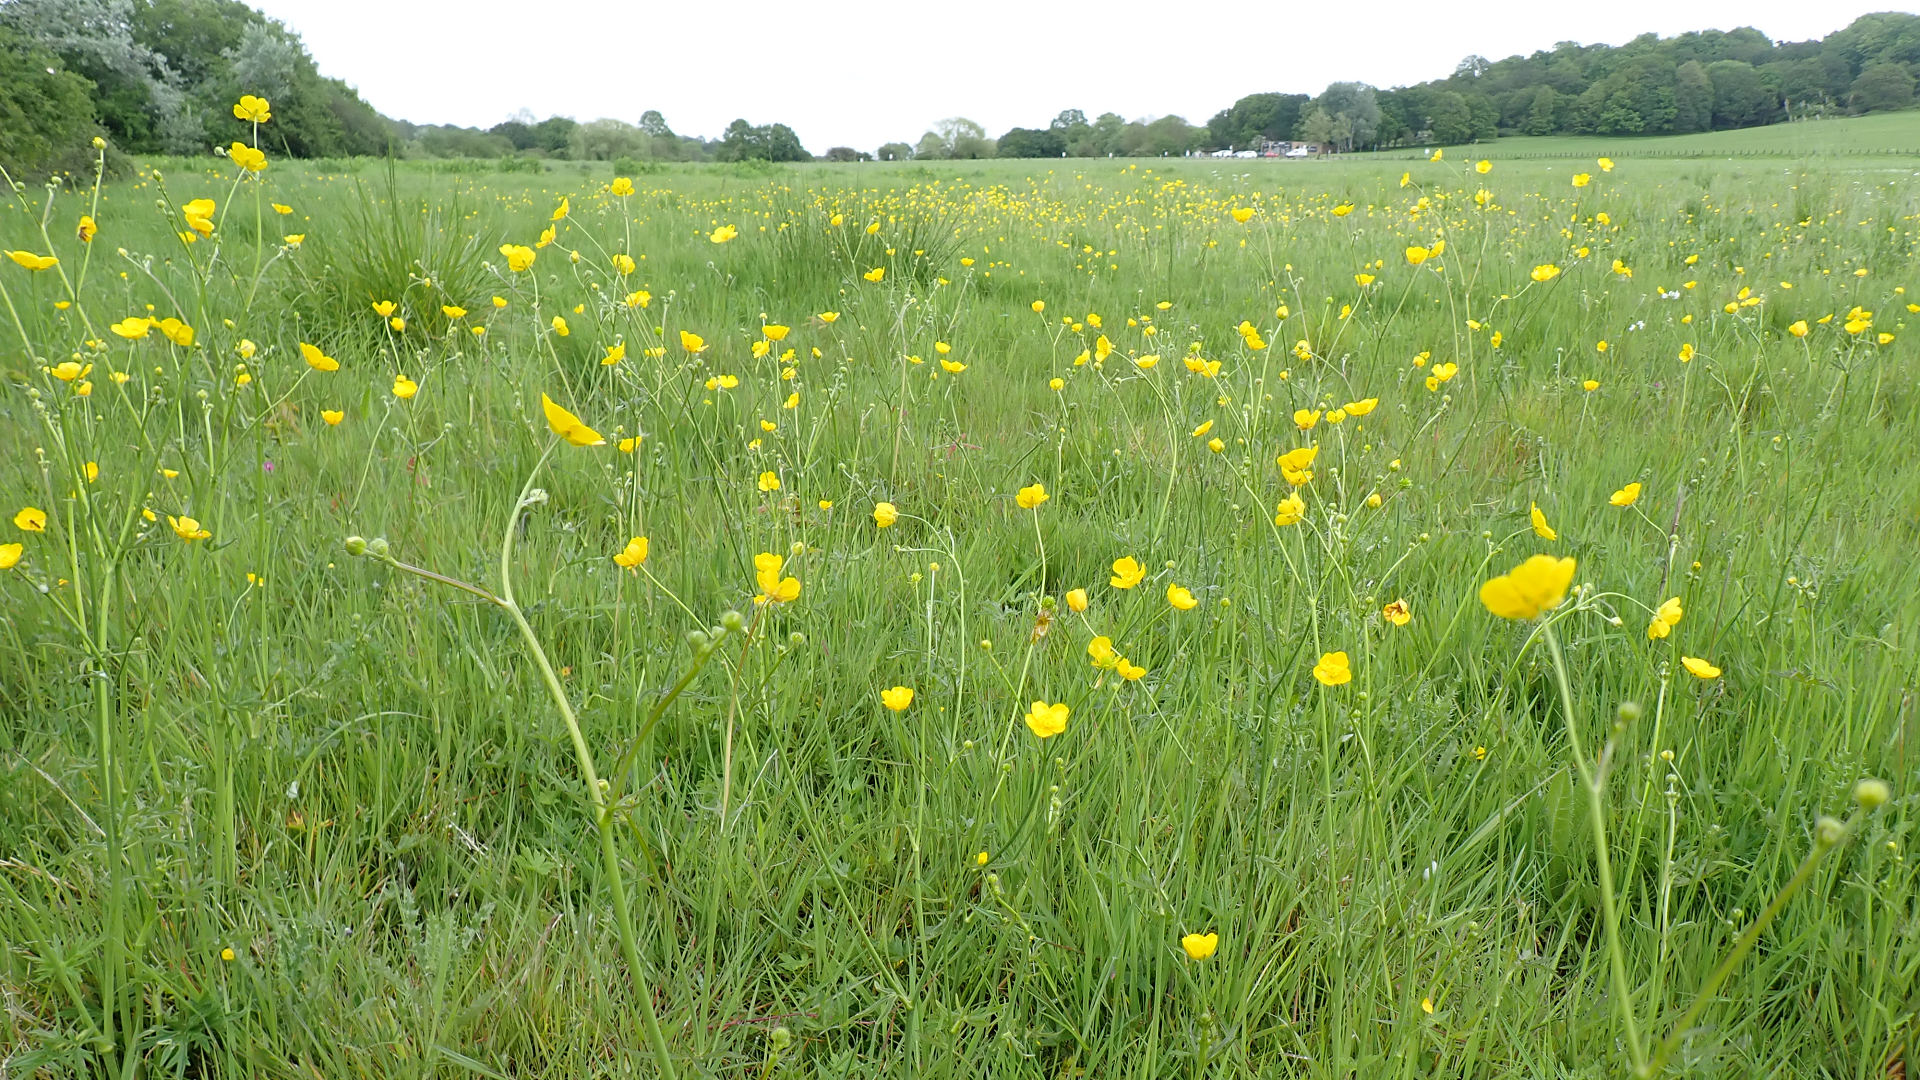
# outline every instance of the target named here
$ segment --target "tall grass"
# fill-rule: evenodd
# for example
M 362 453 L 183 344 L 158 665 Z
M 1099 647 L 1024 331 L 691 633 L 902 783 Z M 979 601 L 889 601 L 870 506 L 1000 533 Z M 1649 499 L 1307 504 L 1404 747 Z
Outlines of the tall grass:
M 612 195 L 605 176 L 361 177 L 277 162 L 238 194 L 293 207 L 252 307 L 253 237 L 238 221 L 186 245 L 154 207 L 151 174 L 103 189 L 86 287 L 69 296 L 58 275 L 81 262 L 69 193 L 26 192 L 0 219 L 4 246 L 60 255 L 55 271 L 0 264 L 10 319 L 0 492 L 49 514 L 0 583 L 0 973 L 10 1074 L 652 1076 L 647 1000 L 682 1075 L 1347 1076 L 1889 1075 L 1910 1046 L 1919 945 L 1911 864 L 1913 647 L 1920 484 L 1889 453 L 1920 436 L 1920 395 L 1907 328 L 1915 189 L 1876 171 L 1627 162 L 1576 190 L 1564 164 L 1361 163 L 1290 169 L 1063 161 L 924 169 L 670 170 Z M 1480 585 L 1537 552 L 1578 562 L 1553 630 L 1494 617 Z M 193 345 L 105 331 L 150 304 L 195 325 Z M 230 201 L 231 173 L 166 167 L 165 193 Z M 607 438 L 605 447 L 555 446 L 543 392 Z M 1892 802 L 1841 827 L 1862 776 L 1889 780 Z M 792 601 L 760 603 L 759 554 L 802 584 Z M 1066 731 L 1042 740 L 1023 721 L 1037 700 L 1070 706 Z M 1275 456 L 1311 444 L 1313 479 L 1288 483 Z M 1670 596 L 1686 611 L 1665 639 L 1648 637 L 1650 613 Z M 1099 636 L 1145 675 L 1088 663 Z M 1311 672 L 1339 650 L 1353 679 L 1325 686 Z M 498 250 L 555 235 L 520 272 Z M 1145 568 L 1131 589 L 1108 584 L 1122 556 Z M 1212 932 L 1218 951 L 1190 960 L 1182 936 Z M 346 536 L 379 537 L 381 558 L 353 558 Z M 324 373 L 302 361 L 303 340 L 341 362 Z M 1298 491 L 1304 518 L 1276 525 L 1276 504 Z M 72 353 L 94 370 L 69 382 L 52 369 Z M 611 561 L 639 536 L 650 549 L 633 569 Z M 186 514 L 211 534 L 188 542 L 167 521 Z M 369 305 L 402 303 L 403 331 Z

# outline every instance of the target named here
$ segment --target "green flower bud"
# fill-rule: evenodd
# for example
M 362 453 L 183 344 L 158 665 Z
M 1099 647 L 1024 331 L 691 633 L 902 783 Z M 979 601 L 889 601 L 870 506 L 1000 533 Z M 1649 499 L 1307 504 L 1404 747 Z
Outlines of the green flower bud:
M 1854 797 L 1857 804 L 1865 810 L 1872 810 L 1887 802 L 1892 794 L 1887 782 L 1873 778 L 1865 778 L 1857 783 L 1854 790 Z
M 362 537 L 355 535 L 345 538 L 344 545 L 346 552 L 351 556 L 359 557 L 364 555 L 368 548 L 368 542 Z
M 388 541 L 384 538 L 375 538 L 367 542 L 367 552 L 374 557 L 382 559 L 389 558 L 390 548 Z
M 744 625 L 744 619 L 740 612 L 729 610 L 720 617 L 720 626 L 727 631 L 736 633 L 741 631 Z

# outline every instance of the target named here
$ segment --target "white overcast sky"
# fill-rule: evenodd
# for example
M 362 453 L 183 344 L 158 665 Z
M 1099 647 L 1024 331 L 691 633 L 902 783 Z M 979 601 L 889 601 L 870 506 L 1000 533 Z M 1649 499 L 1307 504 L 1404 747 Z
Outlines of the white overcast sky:
M 815 154 L 839 144 L 869 150 L 888 140 L 914 141 L 936 119 L 962 114 L 997 136 L 1011 126 L 1040 126 L 1064 107 L 1136 117 L 1177 113 L 1197 124 L 1248 92 L 1315 92 L 1333 80 L 1356 79 L 1386 87 L 1446 76 L 1469 53 L 1494 59 L 1550 47 L 1559 40 L 1620 44 L 1639 34 L 1754 26 L 1778 41 L 1818 38 L 1886 5 L 1847 0 L 1611 0 L 1602 4 L 1490 0 L 1461 5 L 1385 0 L 1357 3 L 1215 0 L 1202 3 L 1055 1 L 910 3 L 852 0 L 802 3 L 749 0 L 613 3 L 565 0 L 249 0 L 302 35 L 322 71 L 350 83 L 379 111 L 415 122 L 489 127 L 520 109 L 587 120 L 605 116 L 633 122 L 647 109 L 660 109 L 677 133 L 716 137 L 732 119 L 788 123 Z

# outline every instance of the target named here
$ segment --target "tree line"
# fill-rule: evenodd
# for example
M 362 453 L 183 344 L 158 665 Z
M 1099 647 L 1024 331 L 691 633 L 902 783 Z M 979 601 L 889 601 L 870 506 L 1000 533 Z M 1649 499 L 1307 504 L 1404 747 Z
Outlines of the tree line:
M 1174 115 L 1128 120 L 1117 114 L 1064 109 L 1042 127 L 1016 127 L 992 139 L 980 124 L 958 116 L 936 123 L 915 142 L 888 142 L 872 152 L 833 146 L 825 160 L 1178 156 L 1299 141 L 1337 150 L 1462 143 L 1515 135 L 1586 134 L 1617 136 L 1676 134 L 1909 107 L 1920 79 L 1920 16 L 1869 14 L 1818 41 L 1776 42 L 1752 28 L 1636 38 L 1622 46 L 1573 44 L 1493 61 L 1470 55 L 1445 79 L 1388 89 L 1337 81 L 1316 95 L 1276 92 L 1248 94 L 1199 125 Z M 716 139 L 678 135 L 657 110 L 634 122 L 517 115 L 489 128 L 415 124 L 382 116 L 341 81 L 323 76 L 297 35 L 239 0 L 0 0 L 0 163 L 17 173 L 82 168 L 96 133 L 127 153 L 202 153 L 248 134 L 230 106 L 243 93 L 269 98 L 275 115 L 265 147 L 295 158 L 394 154 L 413 157 L 654 161 L 813 161 L 789 125 L 736 120 Z

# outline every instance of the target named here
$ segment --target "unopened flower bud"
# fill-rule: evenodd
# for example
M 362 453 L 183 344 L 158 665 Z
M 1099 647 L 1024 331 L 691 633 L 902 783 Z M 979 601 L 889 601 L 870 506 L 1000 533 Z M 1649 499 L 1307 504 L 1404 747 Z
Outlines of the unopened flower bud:
M 1844 832 L 1844 825 L 1838 820 L 1830 816 L 1822 815 L 1816 823 L 1816 836 L 1820 844 L 1829 847 L 1836 845 L 1840 840 Z
M 345 549 L 349 555 L 357 557 L 364 555 L 368 548 L 368 542 L 362 537 L 356 535 L 347 537 L 344 542 Z
M 792 1033 L 789 1027 L 782 1025 L 774 1028 L 771 1032 L 769 1038 L 769 1045 L 776 1052 L 785 1050 L 792 1043 Z
M 688 632 L 686 640 L 689 646 L 696 650 L 705 649 L 710 643 L 710 637 L 706 631 L 698 629 Z
M 1874 778 L 1866 778 L 1857 783 L 1854 790 L 1854 797 L 1857 804 L 1866 810 L 1872 810 L 1885 803 L 1890 799 L 1891 791 L 1887 782 Z
M 721 616 L 719 622 L 721 627 L 728 632 L 740 632 L 744 625 L 744 619 L 740 612 L 729 610 Z
M 378 537 L 366 542 L 366 549 L 369 554 L 376 558 L 384 559 L 389 557 L 390 549 L 388 541 L 382 537 Z

